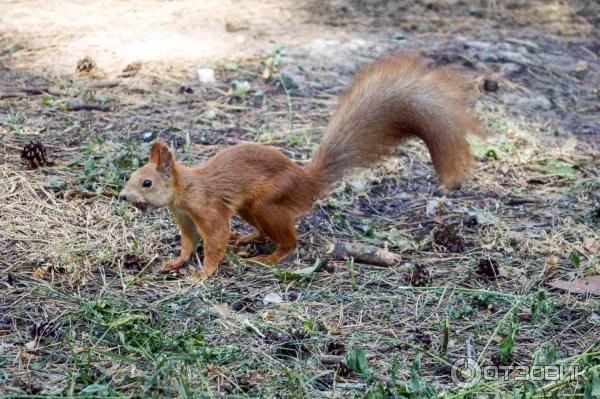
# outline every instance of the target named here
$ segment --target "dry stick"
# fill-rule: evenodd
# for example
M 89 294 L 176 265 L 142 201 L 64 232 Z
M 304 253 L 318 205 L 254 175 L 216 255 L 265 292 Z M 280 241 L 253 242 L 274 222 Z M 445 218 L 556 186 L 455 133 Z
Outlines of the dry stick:
M 76 104 L 72 105 L 68 105 L 67 110 L 70 111 L 92 110 L 98 110 L 96 111 L 107 112 L 112 111 L 112 107 L 108 106 L 93 104 Z
M 48 94 L 57 97 L 62 94 L 51 90 L 47 88 L 30 88 L 26 87 L 13 92 L 0 92 L 0 99 L 11 98 L 24 98 L 31 95 L 35 95 Z
M 119 85 L 122 82 L 119 80 L 109 80 L 107 81 L 93 82 L 87 85 L 88 88 L 94 88 L 92 89 L 103 88 L 113 88 Z
M 361 263 L 392 267 L 398 265 L 402 260 L 401 256 L 378 247 L 359 243 L 339 242 L 331 247 L 328 253 L 330 257 L 336 260 L 346 260 L 352 258 L 357 262 Z

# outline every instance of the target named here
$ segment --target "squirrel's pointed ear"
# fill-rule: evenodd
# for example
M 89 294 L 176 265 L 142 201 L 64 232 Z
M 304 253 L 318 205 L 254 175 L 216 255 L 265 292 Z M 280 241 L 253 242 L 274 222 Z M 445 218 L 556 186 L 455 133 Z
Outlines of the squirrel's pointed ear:
M 168 177 L 171 177 L 174 164 L 175 161 L 173 155 L 169 149 L 164 143 L 160 141 L 156 141 L 153 145 L 150 152 L 149 162 L 155 164 L 158 171 Z
M 167 147 L 163 145 L 160 149 L 158 157 L 157 170 L 164 175 L 171 178 L 174 165 L 174 158 L 172 153 Z
M 155 163 L 158 164 L 159 162 L 160 152 L 162 148 L 166 147 L 165 144 L 160 141 L 156 141 L 152 146 L 150 151 L 149 162 Z

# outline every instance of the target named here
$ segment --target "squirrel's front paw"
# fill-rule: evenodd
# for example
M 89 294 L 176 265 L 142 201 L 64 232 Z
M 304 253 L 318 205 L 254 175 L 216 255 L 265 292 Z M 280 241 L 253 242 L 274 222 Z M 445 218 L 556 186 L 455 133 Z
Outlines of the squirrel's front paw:
M 176 259 L 164 263 L 161 269 L 160 268 L 160 273 L 168 273 L 179 270 L 180 269 L 186 264 L 185 260 L 177 259 Z
M 216 268 L 212 268 L 202 267 L 204 268 L 200 271 L 193 273 L 192 276 L 193 279 L 199 282 L 205 280 L 212 275 L 213 275 L 216 270 Z
M 201 282 L 207 279 L 208 277 L 208 275 L 202 271 L 200 271 L 192 274 L 192 279 L 196 282 Z

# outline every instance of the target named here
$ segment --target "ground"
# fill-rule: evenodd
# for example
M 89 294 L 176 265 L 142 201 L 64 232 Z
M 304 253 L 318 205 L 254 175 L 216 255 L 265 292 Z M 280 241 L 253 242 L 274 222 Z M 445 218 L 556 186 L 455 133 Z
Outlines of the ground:
M 571 281 L 599 276 L 600 176 L 600 76 L 599 5 L 593 1 L 488 1 L 430 0 L 421 2 L 355 1 L 193 1 L 85 2 L 8 1 L 0 4 L 0 205 L 0 394 L 10 397 L 134 396 L 139 397 L 501 397 L 600 396 L 600 307 L 597 293 L 579 294 L 550 286 L 557 280 Z M 230 249 L 216 276 L 197 286 L 185 275 L 159 275 L 154 268 L 178 254 L 178 232 L 167 210 L 145 216 L 115 199 L 127 175 L 146 159 L 149 145 L 157 136 L 173 146 L 181 163 L 200 163 L 220 149 L 245 140 L 274 145 L 301 164 L 310 158 L 338 95 L 357 68 L 384 53 L 410 49 L 422 52 L 432 65 L 452 64 L 479 90 L 472 104 L 489 137 L 471 144 L 477 161 L 471 178 L 459 191 L 445 192 L 438 185 L 424 145 L 415 141 L 397 151 L 397 156 L 338 185 L 298 223 L 301 242 L 297 254 L 275 268 L 245 262 L 245 255 L 268 252 L 270 243 Z M 562 365 L 579 367 L 575 380 L 524 382 L 516 378 L 481 380 L 471 388 L 461 388 L 452 377 L 452 364 L 468 358 L 488 366 Z M 380 266 L 332 257 L 329 248 L 340 241 L 372 245 L 400 256 L 399 264 Z M 21 160 L 22 148 L 31 141 L 43 144 L 49 162 L 39 168 Z M 213 68 L 216 83 L 199 83 L 196 69 Z M 191 267 L 200 267 L 202 244 Z M 235 231 L 248 231 L 248 227 L 235 220 Z

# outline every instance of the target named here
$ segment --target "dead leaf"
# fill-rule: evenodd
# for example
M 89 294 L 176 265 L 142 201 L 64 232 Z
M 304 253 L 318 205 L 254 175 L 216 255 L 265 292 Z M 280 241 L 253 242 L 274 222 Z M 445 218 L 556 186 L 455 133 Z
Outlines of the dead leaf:
M 591 276 L 585 278 L 577 279 L 570 281 L 560 280 L 556 280 L 549 283 L 551 287 L 563 290 L 571 293 L 575 293 L 596 295 L 600 295 L 600 276 Z
M 261 314 L 261 316 L 264 320 L 273 321 L 277 318 L 276 317 L 274 313 L 270 311 L 266 311 Z
M 45 278 L 46 274 L 50 271 L 52 267 L 50 266 L 41 266 L 43 267 L 38 267 L 33 269 L 32 275 L 34 278 L 39 279 L 41 280 Z
M 584 239 L 583 245 L 584 249 L 591 255 L 596 254 L 600 249 L 600 245 L 599 241 L 593 238 L 589 238 L 585 240 Z

